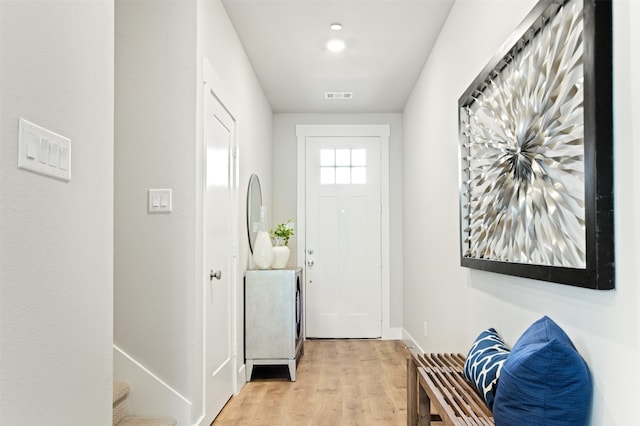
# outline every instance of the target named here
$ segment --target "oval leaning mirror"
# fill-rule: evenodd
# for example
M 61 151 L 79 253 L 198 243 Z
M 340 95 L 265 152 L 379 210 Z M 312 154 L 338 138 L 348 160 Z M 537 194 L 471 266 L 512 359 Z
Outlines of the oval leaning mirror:
M 260 208 L 262 204 L 262 197 L 260 181 L 256 173 L 250 176 L 247 194 L 247 227 L 250 252 L 253 253 L 253 249 L 259 229 L 260 221 Z

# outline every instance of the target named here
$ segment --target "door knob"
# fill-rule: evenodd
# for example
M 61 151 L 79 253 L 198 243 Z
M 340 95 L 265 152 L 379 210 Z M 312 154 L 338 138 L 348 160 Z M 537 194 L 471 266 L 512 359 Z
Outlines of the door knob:
M 314 265 L 314 261 L 313 260 L 309 260 L 307 263 L 309 267 L 312 267 Z
M 212 269 L 210 272 L 210 280 L 216 279 L 219 280 L 221 279 L 222 274 L 221 270 L 215 271 L 215 273 Z

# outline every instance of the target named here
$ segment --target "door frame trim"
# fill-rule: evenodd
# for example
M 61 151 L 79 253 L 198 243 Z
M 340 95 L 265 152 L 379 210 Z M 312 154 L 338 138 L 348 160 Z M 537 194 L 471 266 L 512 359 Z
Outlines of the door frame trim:
M 296 125 L 297 149 L 297 240 L 297 261 L 306 270 L 306 237 L 305 233 L 306 223 L 305 207 L 306 203 L 306 137 L 379 137 L 381 144 L 380 192 L 381 208 L 381 316 L 382 322 L 381 327 L 382 339 L 390 339 L 395 338 L 396 334 L 390 325 L 390 211 L 389 182 L 389 147 L 390 125 L 371 124 L 341 125 Z

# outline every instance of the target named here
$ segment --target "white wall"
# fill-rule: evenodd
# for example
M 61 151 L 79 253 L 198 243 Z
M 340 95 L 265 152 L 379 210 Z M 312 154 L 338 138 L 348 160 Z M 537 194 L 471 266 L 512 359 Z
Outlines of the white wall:
M 115 65 L 115 182 L 114 343 L 188 400 L 194 401 L 193 382 L 196 378 L 194 362 L 196 343 L 201 336 L 197 334 L 194 304 L 196 289 L 195 181 L 196 177 L 195 123 L 196 119 L 196 5 L 191 2 L 161 1 L 154 2 L 117 0 L 115 11 Z M 173 192 L 173 211 L 169 214 L 147 214 L 147 190 L 153 188 L 170 188 Z M 171 415 L 166 406 L 158 407 L 156 412 L 141 412 L 133 405 L 130 412 L 139 415 Z M 121 377 L 116 369 L 116 378 L 130 380 L 132 394 L 136 394 L 136 381 L 131 377 Z
M 113 1 L 91 2 L 4 0 L 0 3 L 0 163 L 0 425 L 106 425 L 111 423 L 112 391 L 113 192 L 113 80 L 114 24 Z M 72 180 L 68 183 L 17 169 L 18 117 L 23 117 L 71 139 Z
M 640 38 L 640 3 L 633 1 L 614 1 L 614 63 L 616 242 L 616 290 L 600 292 L 468 269 L 459 267 L 457 119 L 457 99 L 533 6 L 536 1 L 458 1 L 453 8 L 404 112 L 404 188 L 406 194 L 404 208 L 405 233 L 404 260 L 405 291 L 404 304 L 404 327 L 424 351 L 467 351 L 476 335 L 484 328 L 494 326 L 512 345 L 529 324 L 543 315 L 549 315 L 565 329 L 589 364 L 594 381 L 593 425 L 636 425 L 640 411 L 636 400 L 639 394 L 639 293 L 637 289 L 640 268 L 637 259 L 640 254 L 640 231 L 636 225 L 640 210 L 640 175 L 636 166 L 640 161 L 639 140 L 640 88 L 637 77 L 640 73 L 640 51 L 636 48 Z M 422 336 L 423 321 L 428 323 L 428 340 Z
M 402 176 L 402 142 L 403 138 L 402 115 L 397 113 L 381 114 L 307 114 L 279 113 L 274 115 L 273 152 L 273 212 L 270 217 L 270 225 L 292 219 L 297 225 L 297 148 L 296 125 L 305 124 L 389 124 L 391 131 L 389 140 L 390 206 L 390 304 L 390 327 L 398 327 L 402 325 L 402 207 L 403 199 Z M 290 266 L 297 265 L 301 266 L 298 261 L 295 237 L 289 243 L 291 251 Z
M 157 387 L 145 385 L 146 400 L 132 406 L 131 411 L 137 414 L 172 415 L 182 424 L 193 424 L 202 415 L 202 160 L 202 64 L 205 56 L 221 78 L 238 120 L 240 170 L 239 175 L 239 254 L 242 267 L 248 263 L 248 248 L 244 215 L 246 188 L 250 173 L 257 172 L 263 182 L 266 203 L 270 203 L 272 113 L 243 49 L 220 1 L 116 0 L 116 121 L 115 216 L 115 344 L 148 371 L 139 377 L 140 383 L 149 383 L 146 376 L 156 375 Z M 150 215 L 146 213 L 146 195 L 149 188 L 171 188 L 173 192 L 173 213 Z M 239 272 L 236 338 L 239 346 L 238 360 L 243 363 L 242 268 Z M 119 378 L 130 380 L 136 366 L 120 356 L 114 374 Z M 135 411 L 149 409 L 161 394 L 164 401 L 175 401 L 177 405 L 157 404 L 153 413 Z M 132 382 L 132 395 L 137 387 Z

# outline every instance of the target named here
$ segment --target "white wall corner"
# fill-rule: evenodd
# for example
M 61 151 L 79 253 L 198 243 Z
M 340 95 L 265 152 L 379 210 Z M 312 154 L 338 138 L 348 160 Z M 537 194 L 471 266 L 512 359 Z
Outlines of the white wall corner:
M 134 416 L 166 416 L 176 419 L 178 425 L 187 425 L 191 424 L 192 412 L 192 403 L 186 398 L 148 370 L 144 366 L 114 344 L 113 349 L 114 381 L 124 381 L 128 383 L 131 389 L 127 398 L 128 414 Z
M 425 352 L 420 346 L 414 338 L 408 333 L 406 329 L 402 328 L 402 339 L 405 343 L 408 348 L 413 352 L 421 353 L 425 353 Z
M 383 325 L 382 338 L 384 340 L 404 340 L 404 330 L 400 327 L 384 327 Z

